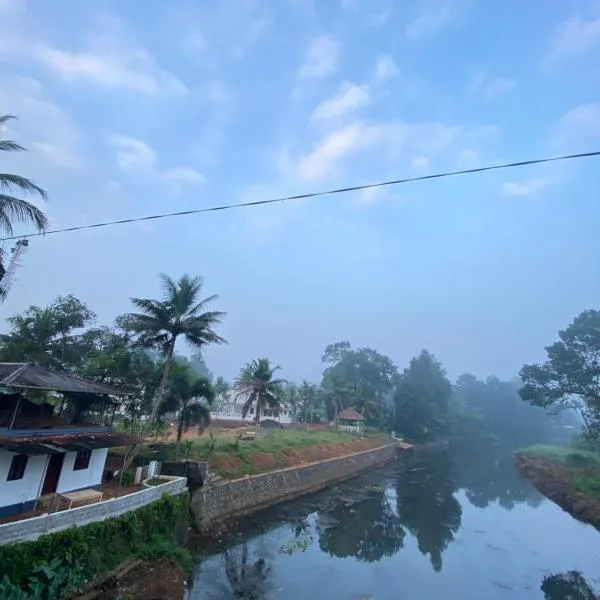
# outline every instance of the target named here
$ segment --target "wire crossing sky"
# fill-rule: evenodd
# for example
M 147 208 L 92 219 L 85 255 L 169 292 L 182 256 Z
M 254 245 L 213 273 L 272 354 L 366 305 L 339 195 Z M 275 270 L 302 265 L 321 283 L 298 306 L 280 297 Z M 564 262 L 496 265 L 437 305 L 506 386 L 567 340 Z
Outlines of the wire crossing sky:
M 463 170 L 453 171 L 360 185 L 263 200 L 201 208 L 182 211 L 117 220 L 51 230 L 44 232 L 35 232 L 23 235 L 0 238 L 0 242 L 83 230 L 137 222 L 227 210 L 265 205 L 292 200 L 305 199 L 402 184 L 414 182 L 496 170 L 508 169 L 552 162 L 587 158 L 600 156 L 600 151 L 574 154 L 494 165 Z

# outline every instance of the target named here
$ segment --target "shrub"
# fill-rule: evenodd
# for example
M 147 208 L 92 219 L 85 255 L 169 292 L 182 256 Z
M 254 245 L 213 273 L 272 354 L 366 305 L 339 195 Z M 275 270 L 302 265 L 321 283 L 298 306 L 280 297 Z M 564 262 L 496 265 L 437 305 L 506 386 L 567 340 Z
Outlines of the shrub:
M 571 453 L 566 456 L 565 461 L 567 465 L 571 467 L 582 468 L 593 466 L 597 464 L 597 460 L 595 458 L 579 453 Z
M 187 533 L 189 520 L 188 497 L 186 493 L 176 496 L 165 496 L 160 500 L 119 517 L 42 536 L 34 542 L 23 542 L 0 547 L 0 581 L 5 575 L 15 586 L 22 587 L 28 585 L 28 578 L 35 569 L 50 565 L 55 557 L 62 557 L 68 553 L 76 557 L 83 577 L 90 580 L 109 571 L 117 566 L 128 557 L 142 551 L 145 545 L 158 537 L 168 540 L 175 545 L 183 542 Z

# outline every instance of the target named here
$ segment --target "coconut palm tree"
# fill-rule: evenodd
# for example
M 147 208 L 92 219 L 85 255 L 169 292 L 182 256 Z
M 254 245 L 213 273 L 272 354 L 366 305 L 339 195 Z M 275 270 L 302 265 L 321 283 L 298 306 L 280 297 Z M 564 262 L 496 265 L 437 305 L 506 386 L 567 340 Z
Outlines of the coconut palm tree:
M 234 389 L 237 397 L 244 396 L 246 400 L 242 408 L 242 415 L 244 419 L 254 405 L 255 411 L 255 423 L 259 425 L 261 414 L 266 410 L 271 410 L 276 418 L 279 414 L 282 406 L 283 386 L 286 380 L 273 378 L 275 373 L 280 367 L 271 365 L 270 360 L 266 358 L 259 358 L 245 365 L 242 369 L 234 384 Z
M 30 180 L 24 177 L 0 172 L 0 232 L 10 236 L 14 233 L 13 226 L 17 224 L 30 225 L 40 232 L 44 232 L 48 225 L 48 220 L 43 211 L 33 204 L 13 194 L 38 194 L 44 201 L 47 197 L 46 192 Z M 12 152 L 26 150 L 14 141 L 0 139 L 0 151 Z M 3 252 L 0 248 L 0 282 L 5 273 Z M 15 117 L 11 115 L 0 115 L 0 128 Z M 5 294 L 4 288 L 0 284 L 0 298 L 4 298 Z
M 175 453 L 175 457 L 179 457 L 179 449 L 182 436 L 193 426 L 198 426 L 200 435 L 208 425 L 210 420 L 210 414 L 207 406 L 213 403 L 215 396 L 215 391 L 209 379 L 205 377 L 194 377 L 187 367 L 176 365 L 180 367 L 172 376 L 159 412 L 163 414 L 167 412 L 178 412 Z
M 166 275 L 160 274 L 163 290 L 162 300 L 135 298 L 131 298 L 132 304 L 142 312 L 125 315 L 123 322 L 126 328 L 133 333 L 138 344 L 147 348 L 159 349 L 164 356 L 163 374 L 153 404 L 152 409 L 144 428 L 144 433 L 150 428 L 155 420 L 164 397 L 172 364 L 177 339 L 182 337 L 191 345 L 197 348 L 202 348 L 209 344 L 222 344 L 227 342 L 212 329 L 221 322 L 226 313 L 217 311 L 205 311 L 207 304 L 217 299 L 216 295 L 201 299 L 203 280 L 199 277 L 191 277 L 186 274 L 176 281 Z M 129 464 L 138 452 L 140 446 L 136 446 L 130 455 Z

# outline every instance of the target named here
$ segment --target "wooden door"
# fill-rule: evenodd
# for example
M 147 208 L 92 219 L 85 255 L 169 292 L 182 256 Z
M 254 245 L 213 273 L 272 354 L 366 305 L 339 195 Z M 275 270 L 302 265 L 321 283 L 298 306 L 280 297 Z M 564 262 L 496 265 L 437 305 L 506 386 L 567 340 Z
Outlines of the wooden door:
M 61 471 L 64 459 L 64 453 L 51 453 L 42 488 L 42 495 L 49 494 L 56 492 Z

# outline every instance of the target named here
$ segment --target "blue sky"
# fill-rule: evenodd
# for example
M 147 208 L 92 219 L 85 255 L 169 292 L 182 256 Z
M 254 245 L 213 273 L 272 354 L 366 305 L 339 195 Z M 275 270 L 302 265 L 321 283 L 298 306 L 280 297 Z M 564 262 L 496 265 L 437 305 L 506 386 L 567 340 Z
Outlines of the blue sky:
M 55 227 L 265 198 L 501 162 L 600 149 L 600 3 L 587 0 L 541 3 L 438 0 L 399 3 L 388 0 L 245 0 L 158 2 L 0 0 L 0 112 L 19 115 L 8 133 L 29 148 L 29 153 L 3 157 L 3 169 L 32 177 L 50 193 L 47 211 Z M 207 294 L 220 294 L 217 307 L 229 313 L 221 331 L 230 345 L 207 350 L 207 361 L 214 372 L 232 378 L 244 362 L 262 355 L 273 359 L 290 379 L 320 380 L 320 356 L 327 343 L 342 340 L 374 347 L 391 356 L 401 368 L 424 347 L 436 354 L 453 378 L 465 371 L 511 377 L 526 362 L 543 359 L 543 347 L 583 309 L 597 307 L 600 291 L 599 160 L 589 160 L 410 184 L 381 190 L 37 238 L 32 241 L 8 300 L 0 307 L 0 319 L 33 304 L 47 304 L 58 294 L 73 293 L 90 305 L 104 324 L 130 309 L 130 296 L 155 297 L 159 294 L 158 272 L 203 274 Z

